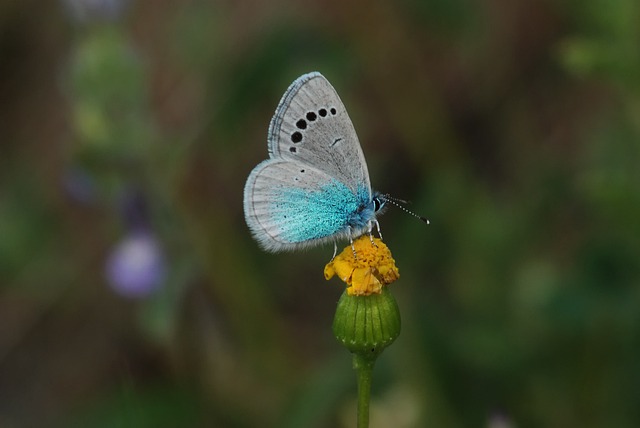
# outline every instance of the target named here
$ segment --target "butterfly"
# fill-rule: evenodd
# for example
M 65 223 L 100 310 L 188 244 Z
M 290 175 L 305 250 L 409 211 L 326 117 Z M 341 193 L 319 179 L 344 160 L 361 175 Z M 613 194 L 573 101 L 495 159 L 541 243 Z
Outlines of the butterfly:
M 276 109 L 268 130 L 268 159 L 260 163 L 251 171 L 244 188 L 244 212 L 246 221 L 253 236 L 263 249 L 274 252 L 295 250 L 333 241 L 343 238 L 352 239 L 368 232 L 370 236 L 374 225 L 380 230 L 376 217 L 388 201 L 386 195 L 372 191 L 366 161 L 353 125 L 337 92 L 325 77 L 316 71 L 296 78 L 286 91 Z

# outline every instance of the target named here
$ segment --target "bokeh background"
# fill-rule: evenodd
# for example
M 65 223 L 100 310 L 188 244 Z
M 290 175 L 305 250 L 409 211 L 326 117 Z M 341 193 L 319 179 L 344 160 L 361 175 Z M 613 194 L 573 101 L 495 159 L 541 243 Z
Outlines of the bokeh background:
M 242 213 L 243 185 L 250 170 L 267 156 L 266 131 L 275 107 L 288 84 L 304 72 L 320 70 L 340 92 L 359 134 L 375 189 L 412 201 L 411 209 L 432 219 L 430 227 L 393 208 L 380 219 L 384 236 L 400 268 L 401 279 L 391 286 L 403 314 L 403 334 L 379 359 L 374 373 L 372 427 L 640 427 L 640 3 L 634 0 L 489 1 L 451 0 L 235 1 L 27 0 L 0 2 L 0 427 L 354 427 L 355 381 L 349 354 L 332 338 L 331 321 L 343 284 L 323 279 L 323 267 L 332 255 L 331 245 L 301 253 L 266 255 L 250 237 Z

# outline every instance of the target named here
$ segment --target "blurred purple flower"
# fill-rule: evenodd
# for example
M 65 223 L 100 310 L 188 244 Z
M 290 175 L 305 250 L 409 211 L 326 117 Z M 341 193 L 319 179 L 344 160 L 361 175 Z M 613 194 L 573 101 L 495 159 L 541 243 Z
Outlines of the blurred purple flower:
M 122 16 L 129 0 L 61 0 L 71 17 L 78 22 L 83 23 L 87 23 L 93 21 L 116 21 Z
M 107 260 L 106 267 L 106 277 L 111 287 L 120 295 L 130 298 L 141 298 L 149 296 L 161 286 L 165 279 L 166 269 L 164 256 L 158 240 L 150 233 L 146 231 L 136 231 L 131 233 L 118 243 Z

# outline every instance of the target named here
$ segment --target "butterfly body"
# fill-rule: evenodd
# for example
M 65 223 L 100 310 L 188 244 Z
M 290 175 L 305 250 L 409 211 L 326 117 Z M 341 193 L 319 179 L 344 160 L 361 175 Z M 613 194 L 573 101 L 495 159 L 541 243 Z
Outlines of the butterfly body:
M 354 128 L 336 91 L 320 73 L 314 72 L 303 75 L 294 81 L 283 96 L 270 123 L 268 135 L 269 158 L 257 165 L 249 175 L 244 192 L 244 210 L 247 223 L 254 237 L 263 248 L 270 251 L 293 250 L 343 238 L 352 238 L 371 230 L 372 224 L 376 223 L 376 214 L 384 204 L 384 197 L 372 192 L 365 160 Z

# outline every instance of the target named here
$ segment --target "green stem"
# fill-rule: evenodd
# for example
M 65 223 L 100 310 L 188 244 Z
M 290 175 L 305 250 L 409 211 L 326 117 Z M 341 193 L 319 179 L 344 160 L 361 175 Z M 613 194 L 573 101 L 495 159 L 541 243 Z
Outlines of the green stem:
M 358 396 L 357 423 L 357 428 L 369 428 L 369 412 L 371 389 L 372 373 L 375 362 L 377 356 L 365 355 L 357 353 L 353 353 L 353 366 L 356 371 L 357 380 Z

